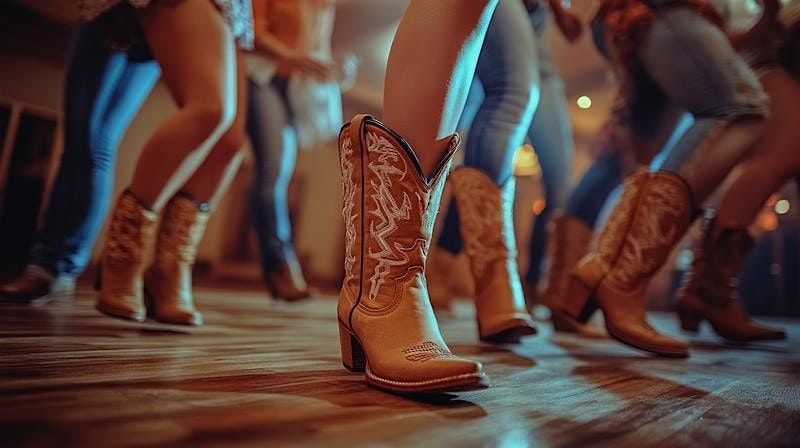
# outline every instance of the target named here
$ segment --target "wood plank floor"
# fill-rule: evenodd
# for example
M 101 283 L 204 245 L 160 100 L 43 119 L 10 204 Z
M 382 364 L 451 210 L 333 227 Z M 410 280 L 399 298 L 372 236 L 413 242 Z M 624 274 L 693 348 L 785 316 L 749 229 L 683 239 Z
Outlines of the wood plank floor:
M 259 292 L 201 289 L 196 294 L 208 324 L 196 329 L 150 323 L 135 324 L 104 317 L 93 311 L 93 293 L 82 289 L 74 301 L 37 308 L 0 304 L 0 446 L 348 446 L 633 446 L 800 447 L 800 322 L 778 321 L 791 333 L 788 341 L 740 346 L 724 345 L 707 330 L 692 338 L 693 352 L 689 360 L 662 360 L 640 354 L 607 339 L 589 340 L 553 334 L 544 324 L 537 335 L 512 348 L 477 344 L 471 306 L 465 301 L 439 320 L 453 351 L 483 361 L 494 383 L 490 389 L 456 395 L 410 398 L 391 395 L 367 387 L 360 376 L 346 372 L 340 365 L 334 299 L 322 297 L 298 304 L 272 303 Z M 672 315 L 653 315 L 656 326 L 672 334 L 677 329 Z

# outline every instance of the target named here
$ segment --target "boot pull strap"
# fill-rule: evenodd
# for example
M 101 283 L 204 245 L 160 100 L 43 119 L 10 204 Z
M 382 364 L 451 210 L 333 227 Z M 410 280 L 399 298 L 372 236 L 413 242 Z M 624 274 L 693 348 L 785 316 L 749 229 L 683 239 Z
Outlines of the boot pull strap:
M 359 114 L 354 116 L 350 123 L 350 132 L 351 140 L 354 145 L 358 144 L 358 151 L 359 153 L 363 152 L 362 140 L 364 133 L 363 131 L 366 124 L 367 119 L 372 119 L 372 116 L 367 114 Z

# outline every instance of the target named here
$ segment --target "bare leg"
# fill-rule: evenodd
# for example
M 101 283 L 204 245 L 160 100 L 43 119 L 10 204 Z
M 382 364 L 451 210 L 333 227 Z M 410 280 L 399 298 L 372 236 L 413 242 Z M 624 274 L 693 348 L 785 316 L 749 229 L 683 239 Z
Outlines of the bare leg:
M 391 48 L 385 81 L 384 100 L 384 122 L 406 139 L 415 150 L 424 173 L 431 173 L 447 148 L 446 137 L 453 133 L 465 103 L 468 90 L 474 74 L 481 45 L 497 0 L 412 0 L 401 22 Z
M 237 108 L 236 117 L 232 125 L 217 143 L 194 174 L 181 189 L 198 202 L 208 202 L 212 210 L 215 209 L 237 172 L 242 160 L 241 149 L 245 140 L 245 128 L 247 108 L 247 81 L 243 55 L 241 51 L 237 57 Z
M 219 138 L 230 125 L 235 115 L 236 84 L 234 39 L 221 15 L 210 0 L 186 0 L 175 4 L 166 5 L 158 3 L 141 11 L 139 17 L 147 40 L 155 57 L 161 65 L 163 77 L 179 107 L 179 111 L 159 127 L 153 134 L 143 148 L 129 189 L 146 207 L 158 212 L 200 165 Z
M 741 172 L 726 192 L 717 212 L 716 219 L 719 225 L 726 228 L 745 228 L 751 224 L 768 198 L 800 171 L 800 132 L 797 128 L 798 119 L 797 104 L 800 99 L 800 88 L 795 80 L 783 71 L 773 71 L 763 76 L 761 80 L 771 100 L 770 105 L 772 114 L 766 125 L 765 132 L 748 160 L 743 163 Z
M 722 124 L 719 133 L 712 131 L 696 150 L 695 154 L 678 172 L 687 182 L 691 188 L 695 206 L 701 205 L 721 183 L 734 167 L 747 157 L 748 153 L 761 135 L 764 128 L 764 120 L 760 117 L 747 117 L 730 123 Z

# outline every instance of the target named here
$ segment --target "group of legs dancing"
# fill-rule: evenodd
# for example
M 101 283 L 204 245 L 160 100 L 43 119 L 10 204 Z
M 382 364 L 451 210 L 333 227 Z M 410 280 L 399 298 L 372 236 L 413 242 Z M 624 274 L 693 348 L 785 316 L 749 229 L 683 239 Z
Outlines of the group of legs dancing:
M 146 210 L 157 211 L 164 207 L 164 198 L 187 173 L 195 173 L 191 180 L 179 186 L 174 206 L 165 210 L 159 241 L 185 260 L 183 268 L 189 269 L 209 215 L 224 194 L 241 161 L 239 150 L 248 136 L 252 148 L 256 178 L 248 203 L 259 245 L 264 283 L 273 297 L 290 301 L 308 297 L 309 293 L 293 247 L 286 192 L 293 173 L 297 147 L 293 108 L 288 97 L 289 78 L 298 75 L 326 81 L 333 77 L 330 43 L 334 10 L 331 2 L 253 1 L 254 29 L 240 31 L 250 34 L 254 51 L 235 50 L 233 76 L 225 54 L 203 56 L 210 61 L 174 60 L 167 54 L 160 54 L 146 29 L 149 25 L 135 15 L 173 16 L 173 20 L 188 20 L 180 10 L 193 5 L 157 4 L 139 11 L 124 3 L 95 5 L 84 1 L 84 12 L 89 20 L 76 29 L 65 84 L 65 142 L 62 160 L 44 222 L 23 275 L 0 288 L 2 295 L 18 300 L 42 302 L 73 293 L 76 278 L 87 267 L 95 241 L 110 206 L 116 151 L 129 125 L 163 71 L 161 58 L 187 72 L 176 75 L 190 77 L 198 62 L 216 66 L 211 80 L 192 80 L 217 86 L 206 99 L 203 85 L 197 87 L 198 104 L 183 98 L 183 83 L 164 73 L 165 82 L 182 84 L 171 91 L 181 111 L 160 129 L 143 149 L 139 165 L 124 202 L 135 197 Z M 215 6 L 238 21 L 232 26 L 223 21 L 224 33 L 250 22 L 250 2 L 212 4 L 211 14 Z M 189 272 L 173 266 L 171 283 L 181 279 L 180 290 L 187 307 L 190 302 Z M 206 135 L 217 118 L 232 119 L 221 113 L 236 105 L 234 124 L 221 123 L 226 132 Z M 165 226 L 176 216 L 166 214 L 183 204 L 182 228 Z M 200 323 L 198 314 L 191 312 L 191 318 L 170 319 L 161 311 L 161 319 Z M 135 319 L 144 318 L 140 305 L 122 313 Z M 185 241 L 181 247 L 171 247 L 169 231 Z M 175 160 L 159 161 L 166 146 Z M 206 37 L 215 42 L 232 39 L 222 34 Z M 197 202 L 197 213 L 190 213 L 187 198 Z M 232 81 L 236 86 L 236 102 L 229 96 Z M 184 44 L 165 42 L 168 47 L 179 49 Z M 202 27 L 183 31 L 189 36 L 191 32 L 202 32 Z M 175 137 L 181 143 L 174 147 L 168 141 Z M 213 149 L 206 148 L 206 140 L 216 142 Z M 170 25 L 158 23 L 154 32 Z M 219 21 L 219 13 L 206 20 Z M 140 241 L 148 243 L 149 236 L 142 235 Z M 196 51 L 204 51 L 199 40 Z M 158 285 L 153 274 L 152 289 Z
M 645 319 L 645 290 L 698 215 L 707 198 L 735 168 L 739 167 L 713 218 L 708 219 L 676 301 L 682 327 L 693 331 L 705 318 L 721 337 L 743 341 L 785 338 L 784 332 L 753 324 L 736 298 L 735 277 L 752 242 L 746 230 L 767 198 L 800 171 L 800 140 L 796 126 L 800 85 L 783 60 L 788 43 L 798 35 L 799 1 L 764 0 L 761 20 L 745 34 L 727 35 L 722 15 L 703 0 L 602 0 L 591 24 L 591 35 L 619 78 L 620 99 L 598 145 L 606 147 L 570 195 L 568 178 L 573 151 L 561 82 L 549 63 L 541 31 L 541 15 L 548 7 L 562 33 L 571 41 L 581 35 L 581 21 L 554 0 L 411 0 L 395 36 L 387 65 L 382 120 L 360 114 L 344 125 L 338 138 L 345 235 L 344 277 L 337 308 L 343 366 L 364 373 L 369 385 L 400 393 L 469 390 L 486 386 L 488 379 L 480 363 L 453 355 L 439 331 L 427 289 L 426 264 L 444 184 L 450 178 L 456 203 L 447 214 L 444 231 L 438 244 L 455 253 L 463 247 L 471 264 L 479 338 L 490 343 L 513 343 L 536 331 L 526 300 L 518 270 L 512 215 L 514 184 L 511 168 L 514 151 L 529 137 L 539 154 L 546 186 L 547 213 L 538 219 L 528 285 L 536 283 L 550 216 L 549 267 L 542 302 L 549 307 L 556 330 L 584 334 L 591 315 L 602 310 L 607 333 L 624 344 L 664 357 L 687 357 L 688 344 L 657 332 Z M 122 134 L 160 72 L 179 109 L 155 130 L 142 150 L 132 180 L 114 206 L 101 262 L 98 310 L 116 317 L 142 321 L 148 315 L 169 323 L 200 324 L 191 293 L 191 269 L 204 226 L 241 162 L 240 149 L 248 133 L 269 189 L 253 191 L 254 204 L 283 197 L 294 156 L 273 156 L 274 150 L 295 151 L 290 133 L 291 112 L 286 99 L 286 75 L 295 69 L 320 78 L 330 77 L 331 65 L 300 53 L 261 29 L 259 8 L 270 2 L 255 1 L 255 41 L 250 0 L 166 0 L 118 2 L 84 0 L 87 18 L 106 23 L 83 25 L 74 54 L 103 54 L 71 66 L 67 84 L 67 144 L 79 149 L 67 152 L 54 191 L 54 200 L 27 276 L 4 290 L 8 296 L 31 284 L 53 288 L 59 276 L 71 280 L 86 264 L 108 202 L 114 153 Z M 260 239 L 267 285 L 274 295 L 293 300 L 308 295 L 290 244 L 285 205 L 254 212 L 256 225 L 274 230 Z M 485 93 L 470 123 L 463 168 L 449 169 L 461 142 L 456 130 L 472 85 Z M 260 84 L 247 76 L 244 48 L 278 61 L 275 78 Z M 116 32 L 127 29 L 127 53 L 108 51 L 109 23 Z M 623 191 L 604 223 L 598 218 L 603 203 L 620 184 Z M 692 119 L 676 139 L 659 138 L 676 126 L 682 113 Z M 154 260 L 148 266 L 144 254 L 151 243 L 156 245 Z M 87 209 L 78 215 L 71 207 L 77 197 Z M 91 167 L 91 175 L 80 175 L 74 166 Z M 660 151 L 659 163 L 646 167 Z

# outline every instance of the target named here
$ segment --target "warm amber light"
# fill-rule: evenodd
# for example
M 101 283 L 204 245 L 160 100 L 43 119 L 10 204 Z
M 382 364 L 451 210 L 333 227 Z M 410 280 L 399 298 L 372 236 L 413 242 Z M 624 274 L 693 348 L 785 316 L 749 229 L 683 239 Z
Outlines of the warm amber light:
M 579 97 L 576 102 L 578 107 L 582 109 L 589 109 L 592 105 L 592 101 L 590 97 L 584 95 Z
M 533 201 L 532 206 L 532 212 L 537 216 L 541 214 L 544 209 L 546 205 L 545 201 L 542 199 L 537 199 Z

